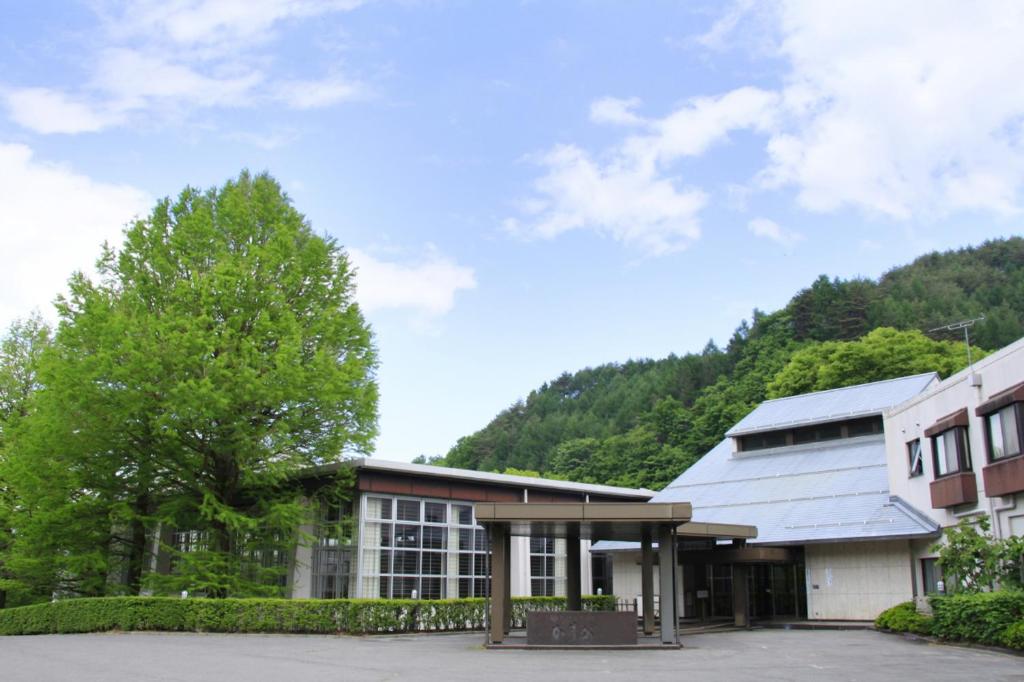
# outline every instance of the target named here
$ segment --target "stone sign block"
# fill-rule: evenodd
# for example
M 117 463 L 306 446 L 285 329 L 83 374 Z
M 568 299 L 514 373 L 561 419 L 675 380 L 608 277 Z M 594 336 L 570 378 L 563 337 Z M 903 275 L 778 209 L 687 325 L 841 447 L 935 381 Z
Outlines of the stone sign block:
M 527 613 L 527 643 L 531 645 L 585 646 L 590 645 L 637 645 L 637 614 L 632 611 L 534 611 Z

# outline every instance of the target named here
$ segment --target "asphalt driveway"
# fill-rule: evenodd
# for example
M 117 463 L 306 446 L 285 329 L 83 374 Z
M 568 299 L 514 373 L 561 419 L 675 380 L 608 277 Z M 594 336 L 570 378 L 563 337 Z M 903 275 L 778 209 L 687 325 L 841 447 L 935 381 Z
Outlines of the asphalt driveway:
M 230 635 L 169 633 L 118 633 L 16 637 L 0 637 L 0 679 L 5 682 L 98 681 L 108 682 L 186 680 L 218 682 L 233 680 L 288 682 L 367 680 L 530 680 L 627 680 L 631 682 L 653 682 L 659 680 L 930 680 L 1024 680 L 1024 658 L 1006 654 L 925 643 L 870 631 L 808 631 L 758 630 L 686 636 L 684 649 L 672 651 L 488 651 L 481 648 L 482 634 L 352 637 L 348 636 Z

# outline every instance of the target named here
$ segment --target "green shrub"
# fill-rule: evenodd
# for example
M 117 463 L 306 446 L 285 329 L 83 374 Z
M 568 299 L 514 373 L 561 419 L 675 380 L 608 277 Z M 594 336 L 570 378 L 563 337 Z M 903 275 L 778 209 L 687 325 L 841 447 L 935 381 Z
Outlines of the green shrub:
M 1014 590 L 1003 591 L 931 597 L 930 601 L 934 615 L 932 633 L 946 640 L 973 642 L 991 645 L 1003 645 L 1024 649 L 1024 591 Z
M 1011 648 L 1024 650 L 1024 621 L 1019 621 L 1008 626 L 1002 634 L 1000 640 L 1003 646 Z
M 881 613 L 875 620 L 875 626 L 880 629 L 884 629 L 896 632 L 909 632 L 917 634 L 930 634 L 932 627 L 932 618 L 918 612 L 913 601 L 909 601 L 897 605 Z
M 486 621 L 486 602 L 483 598 L 440 600 L 365 599 L 314 600 L 300 599 L 183 599 L 160 597 L 108 597 L 89 599 L 73 599 L 0 610 L 0 635 L 97 632 L 112 630 L 132 631 L 136 630 L 258 633 L 371 633 L 475 630 L 482 629 Z M 527 611 L 565 609 L 565 599 L 558 597 L 513 598 L 512 616 L 515 627 L 524 626 Z M 583 605 L 586 610 L 614 610 L 616 598 L 612 595 L 584 596 Z

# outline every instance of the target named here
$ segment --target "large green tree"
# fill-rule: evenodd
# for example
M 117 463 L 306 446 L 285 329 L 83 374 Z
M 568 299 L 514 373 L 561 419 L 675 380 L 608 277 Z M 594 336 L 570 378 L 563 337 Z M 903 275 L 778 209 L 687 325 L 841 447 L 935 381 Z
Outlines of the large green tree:
M 808 346 L 795 353 L 783 369 L 767 385 L 767 397 L 774 398 L 865 383 L 927 372 L 936 372 L 945 377 L 967 366 L 967 350 L 964 342 L 934 340 L 915 330 L 902 331 L 881 326 L 855 341 L 831 341 Z M 987 353 L 972 347 L 972 356 L 975 361 Z
M 0 609 L 6 605 L 8 592 L 19 586 L 8 564 L 15 535 L 14 524 L 18 509 L 15 491 L 8 481 L 8 444 L 19 423 L 29 414 L 31 399 L 37 387 L 37 370 L 40 356 L 50 341 L 50 329 L 37 314 L 26 319 L 14 322 L 0 341 Z
M 294 543 L 294 528 L 310 511 L 298 501 L 295 473 L 304 468 L 338 460 L 348 453 L 368 451 L 376 432 L 376 356 L 370 332 L 354 299 L 353 271 L 336 241 L 317 235 L 271 177 L 246 173 L 218 188 L 202 191 L 188 187 L 174 200 L 160 200 L 149 216 L 128 226 L 122 246 L 106 249 L 98 264 L 99 278 L 72 277 L 69 297 L 59 305 L 61 321 L 53 347 L 43 361 L 42 388 L 17 454 L 48 462 L 54 479 L 91 503 L 97 522 L 88 529 L 106 528 L 110 535 L 94 562 L 124 575 L 132 591 L 138 590 L 146 556 L 145 533 L 157 523 L 197 532 L 195 550 L 177 555 L 175 575 L 157 585 L 165 589 L 188 589 L 216 596 L 268 593 L 267 579 L 284 570 L 266 559 Z

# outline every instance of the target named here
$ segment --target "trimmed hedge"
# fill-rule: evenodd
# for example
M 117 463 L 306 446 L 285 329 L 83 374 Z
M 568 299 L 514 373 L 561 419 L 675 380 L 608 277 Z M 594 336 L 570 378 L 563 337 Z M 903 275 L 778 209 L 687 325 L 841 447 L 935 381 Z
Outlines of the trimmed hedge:
M 908 632 L 925 635 L 931 634 L 932 628 L 932 618 L 918 612 L 913 601 L 909 601 L 897 605 L 881 613 L 875 620 L 875 627 L 894 632 Z
M 222 599 L 146 597 L 108 597 L 73 599 L 0 610 L 0 635 L 15 635 L 98 632 L 111 630 L 132 631 L 188 631 L 192 632 L 357 634 L 426 631 L 476 630 L 484 628 L 486 604 L 483 598 L 442 600 L 365 599 L 314 600 L 310 599 Z M 565 599 L 556 597 L 513 598 L 512 616 L 515 627 L 524 627 L 527 611 L 565 609 Z M 583 596 L 583 608 L 587 610 L 614 610 L 616 601 L 613 595 Z
M 1001 590 L 994 592 L 960 594 L 933 597 L 929 600 L 934 614 L 932 634 L 947 640 L 971 642 L 990 645 L 1004 646 L 1017 649 L 1024 649 L 1024 590 Z

